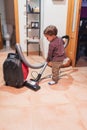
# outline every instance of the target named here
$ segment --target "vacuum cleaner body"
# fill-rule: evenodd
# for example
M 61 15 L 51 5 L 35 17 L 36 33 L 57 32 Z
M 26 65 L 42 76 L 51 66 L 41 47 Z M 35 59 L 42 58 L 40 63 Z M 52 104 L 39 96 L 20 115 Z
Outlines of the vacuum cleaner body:
M 9 53 L 5 61 L 4 60 L 3 69 L 4 79 L 6 83 L 6 85 L 14 86 L 15 87 L 19 87 L 23 86 L 24 81 L 27 77 L 29 71 L 27 66 L 23 63 L 21 61 L 18 55 L 18 54 L 13 53 Z

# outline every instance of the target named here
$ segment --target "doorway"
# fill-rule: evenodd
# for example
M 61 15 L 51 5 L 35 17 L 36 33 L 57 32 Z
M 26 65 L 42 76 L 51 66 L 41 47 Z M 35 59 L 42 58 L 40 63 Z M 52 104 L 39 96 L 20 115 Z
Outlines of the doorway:
M 2 39 L 3 43 L 3 48 L 6 48 L 6 44 L 5 33 L 8 33 L 10 38 L 10 46 L 13 50 L 16 42 L 16 39 L 15 30 L 16 32 L 15 27 L 15 23 L 14 8 L 14 0 L 0 0 L 0 7 L 1 21 L 1 29 L 2 37 L 3 41 Z
M 77 57 L 76 62 L 78 62 L 78 61 L 81 57 L 85 57 L 87 60 L 87 0 L 82 0 L 81 10 L 80 17 L 79 33 L 78 34 L 78 40 L 77 53 Z

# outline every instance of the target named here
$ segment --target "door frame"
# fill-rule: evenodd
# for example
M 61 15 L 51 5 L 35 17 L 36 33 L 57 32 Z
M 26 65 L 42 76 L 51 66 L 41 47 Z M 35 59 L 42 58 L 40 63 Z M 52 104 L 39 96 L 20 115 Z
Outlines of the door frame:
M 68 57 L 72 60 L 72 66 L 74 67 L 76 64 L 76 56 L 77 50 L 78 36 L 79 27 L 80 21 L 80 16 L 81 8 L 82 0 L 77 0 L 77 1 L 76 6 L 76 9 L 75 7 L 75 3 L 73 2 L 76 2 L 75 0 L 68 0 L 68 6 L 67 19 L 66 30 L 66 34 L 69 35 L 70 39 L 68 47 L 66 49 L 66 53 Z M 75 20 L 74 27 L 74 31 L 72 31 L 73 22 L 74 16 L 74 10 L 76 10 Z
M 14 0 L 14 12 L 15 22 L 15 26 L 16 32 L 15 30 L 16 36 L 16 43 L 20 43 L 20 38 L 19 33 L 20 35 L 19 30 L 19 17 L 18 4 L 18 0 Z

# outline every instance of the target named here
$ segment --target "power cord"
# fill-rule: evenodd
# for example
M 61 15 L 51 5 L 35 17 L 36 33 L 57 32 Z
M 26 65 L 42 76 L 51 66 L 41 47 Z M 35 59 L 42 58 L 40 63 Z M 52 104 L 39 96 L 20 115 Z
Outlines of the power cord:
M 33 71 L 32 70 L 31 75 L 34 80 L 37 78 L 38 74 L 38 72 L 37 71 Z M 34 76 L 35 75 L 37 76 Z

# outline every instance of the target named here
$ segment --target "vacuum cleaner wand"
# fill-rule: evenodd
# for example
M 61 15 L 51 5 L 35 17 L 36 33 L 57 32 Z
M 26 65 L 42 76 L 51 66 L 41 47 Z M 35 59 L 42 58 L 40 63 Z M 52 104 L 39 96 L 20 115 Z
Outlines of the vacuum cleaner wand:
M 39 81 L 47 65 L 47 63 L 46 61 L 43 67 L 38 75 L 35 80 L 37 83 Z

